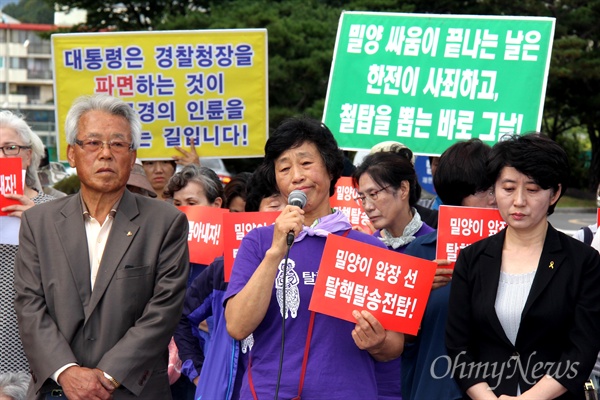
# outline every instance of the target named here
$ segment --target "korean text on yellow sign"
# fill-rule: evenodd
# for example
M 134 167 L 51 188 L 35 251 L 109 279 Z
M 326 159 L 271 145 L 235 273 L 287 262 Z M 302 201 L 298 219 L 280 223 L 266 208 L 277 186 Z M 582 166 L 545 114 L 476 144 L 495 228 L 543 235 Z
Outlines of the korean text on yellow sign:
M 57 121 L 59 133 L 59 158 L 66 161 L 66 144 L 64 126 L 66 115 L 74 100 L 82 95 L 105 93 L 118 97 L 130 104 L 140 115 L 142 122 L 142 138 L 138 156 L 142 159 L 170 158 L 175 153 L 174 146 L 188 146 L 193 142 L 202 156 L 228 158 L 262 156 L 268 130 L 267 65 L 267 35 L 264 29 L 245 30 L 219 30 L 64 34 L 52 35 L 52 44 L 55 73 L 55 99 L 57 106 Z

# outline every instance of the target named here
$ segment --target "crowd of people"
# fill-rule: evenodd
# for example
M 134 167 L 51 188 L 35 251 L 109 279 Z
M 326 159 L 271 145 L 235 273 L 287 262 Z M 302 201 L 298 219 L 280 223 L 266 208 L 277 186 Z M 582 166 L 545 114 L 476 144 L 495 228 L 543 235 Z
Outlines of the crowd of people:
M 23 195 L 7 194 L 16 203 L 1 210 L 21 222 L 17 244 L 0 244 L 0 399 L 257 399 L 271 398 L 338 399 L 582 399 L 589 376 L 597 383 L 600 325 L 600 235 L 589 245 L 555 230 L 548 220 L 568 185 L 570 172 L 566 152 L 540 132 L 506 137 L 492 147 L 476 139 L 455 143 L 436 159 L 433 180 L 437 197 L 429 206 L 496 207 L 506 223 L 505 230 L 462 249 L 453 269 L 449 260 L 437 259 L 437 212 L 422 206 L 412 150 L 397 142 L 376 146 L 351 175 L 358 201 L 368 218 L 372 233 L 352 227 L 347 217 L 329 202 L 346 163 L 332 132 L 323 123 L 306 117 L 288 119 L 277 127 L 266 142 L 264 161 L 252 172 L 240 173 L 224 186 L 215 172 L 202 165 L 194 147 L 180 148 L 172 160 L 137 160 L 142 122 L 128 104 L 109 95 L 83 96 L 72 105 L 65 122 L 68 161 L 80 177 L 81 189 L 74 195 L 54 198 L 43 193 L 36 171 L 45 147 L 22 118 L 8 111 L 0 112 L 0 157 L 20 157 L 25 179 Z M 433 261 L 437 267 L 418 334 L 412 335 L 386 330 L 372 312 L 354 309 L 352 322 L 308 310 L 328 235 L 338 235 L 389 251 Z M 232 212 L 278 211 L 275 224 L 251 230 L 240 244 L 229 283 L 225 281 L 223 255 L 208 265 L 189 263 L 187 218 L 176 206 L 202 206 L 228 209 Z M 305 197 L 302 206 L 288 203 L 288 197 L 300 190 Z

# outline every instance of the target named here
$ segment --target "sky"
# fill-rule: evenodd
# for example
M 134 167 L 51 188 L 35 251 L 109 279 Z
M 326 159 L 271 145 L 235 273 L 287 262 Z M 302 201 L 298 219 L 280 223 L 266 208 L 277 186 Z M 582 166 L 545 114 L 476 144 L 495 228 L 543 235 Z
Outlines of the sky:
M 17 0 L 0 0 L 0 10 L 4 8 L 7 5 L 12 3 L 16 3 L 19 1 Z

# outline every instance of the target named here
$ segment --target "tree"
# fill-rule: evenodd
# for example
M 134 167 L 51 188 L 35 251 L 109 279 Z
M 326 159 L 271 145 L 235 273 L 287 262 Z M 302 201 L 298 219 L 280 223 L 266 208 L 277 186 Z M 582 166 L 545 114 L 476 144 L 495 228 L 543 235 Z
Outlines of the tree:
M 54 4 L 60 11 L 68 11 L 74 8 L 84 9 L 88 11 L 87 23 L 73 27 L 70 31 L 104 31 L 109 30 L 120 31 L 151 30 L 165 18 L 172 15 L 182 15 L 208 6 L 209 0 L 158 0 L 136 1 L 108 0 L 101 1 L 95 0 L 45 0 L 50 4 Z
M 24 23 L 54 24 L 54 12 L 52 7 L 47 4 L 44 0 L 19 0 L 19 2 L 6 5 L 2 10 L 6 14 Z
M 600 0 L 446 0 L 245 0 L 166 0 L 125 2 L 117 0 L 99 2 L 95 0 L 59 0 L 58 5 L 64 8 L 77 7 L 89 10 L 87 26 L 73 28 L 77 30 L 109 30 L 267 28 L 269 44 L 269 95 L 270 127 L 276 126 L 286 117 L 303 113 L 320 119 L 323 110 L 338 22 L 342 10 L 393 12 L 410 12 L 448 14 L 547 16 L 556 18 L 555 36 L 544 111 L 543 131 L 555 140 L 569 143 L 569 148 L 576 149 L 571 138 L 574 131 L 582 130 L 586 131 L 593 149 L 588 187 L 595 188 L 600 177 L 600 27 Z
M 592 147 L 592 158 L 588 183 L 588 187 L 595 191 L 600 177 L 600 28 L 598 22 L 600 18 L 600 0 L 521 0 L 516 2 L 512 0 L 420 0 L 406 1 L 376 0 L 380 7 L 375 11 L 395 11 L 400 5 L 421 13 L 496 15 L 546 16 L 556 18 L 556 25 L 552 56 L 547 88 L 543 121 L 543 132 L 560 143 L 569 144 L 570 150 L 579 151 L 570 136 L 577 129 L 586 131 Z M 577 164 L 573 166 L 573 171 L 582 171 L 583 160 L 576 154 L 571 154 L 571 160 Z M 580 176 L 575 176 L 573 182 L 581 182 Z M 371 2 L 364 0 L 367 5 Z
M 159 29 L 222 29 L 245 28 L 268 28 L 269 66 L 269 104 L 270 126 L 276 126 L 283 119 L 292 115 L 307 114 L 317 118 L 321 117 L 333 52 L 340 10 L 318 0 L 287 0 L 283 1 L 249 0 L 214 3 L 208 10 L 198 11 L 167 19 L 156 27 Z

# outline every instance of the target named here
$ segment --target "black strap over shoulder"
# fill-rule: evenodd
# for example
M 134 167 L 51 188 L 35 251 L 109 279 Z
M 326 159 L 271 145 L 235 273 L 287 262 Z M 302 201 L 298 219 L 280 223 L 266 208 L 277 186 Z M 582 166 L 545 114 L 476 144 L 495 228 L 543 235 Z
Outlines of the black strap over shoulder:
M 582 228 L 584 235 L 584 243 L 591 245 L 592 239 L 593 241 L 593 236 L 594 236 L 591 230 L 588 226 L 586 226 Z

